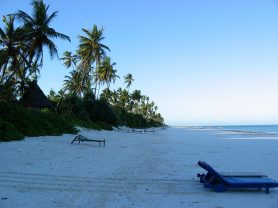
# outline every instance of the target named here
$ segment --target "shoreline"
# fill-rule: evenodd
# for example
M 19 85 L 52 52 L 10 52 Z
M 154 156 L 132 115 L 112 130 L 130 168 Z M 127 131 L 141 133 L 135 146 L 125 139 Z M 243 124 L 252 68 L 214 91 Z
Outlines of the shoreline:
M 199 160 L 206 161 L 219 171 L 243 172 L 261 172 L 277 180 L 278 167 L 270 164 L 277 164 L 278 147 L 278 140 L 270 140 L 261 135 L 252 135 L 256 140 L 248 141 L 242 138 L 249 139 L 248 135 L 229 134 L 223 130 L 221 135 L 218 130 L 194 130 L 169 127 L 165 129 L 156 129 L 155 133 L 147 134 L 130 134 L 114 131 L 95 131 L 82 129 L 81 134 L 89 138 L 106 138 L 106 147 L 99 147 L 98 144 L 85 142 L 70 144 L 74 135 L 31 137 L 24 140 L 5 143 L 0 143 L 0 199 L 0 208 L 10 208 L 29 207 L 53 208 L 60 207 L 80 207 L 84 208 L 105 207 L 167 208 L 171 207 L 178 208 L 194 206 L 198 208 L 219 206 L 227 208 L 237 207 L 239 203 L 244 207 L 276 208 L 278 189 L 272 189 L 269 195 L 257 190 L 238 190 L 221 193 L 216 193 L 203 187 L 197 179 L 196 174 L 204 171 L 196 165 Z

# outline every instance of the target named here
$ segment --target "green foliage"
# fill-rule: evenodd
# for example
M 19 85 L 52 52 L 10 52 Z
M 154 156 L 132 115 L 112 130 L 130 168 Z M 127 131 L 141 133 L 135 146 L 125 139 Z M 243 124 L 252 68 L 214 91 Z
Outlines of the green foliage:
M 88 119 L 82 119 L 77 117 L 73 115 L 67 115 L 66 117 L 65 115 L 65 119 L 69 122 L 73 124 L 75 126 L 77 126 L 90 129 L 101 130 L 102 128 L 101 126 L 96 123 L 95 123 Z
M 163 125 L 164 121 L 159 112 L 157 113 L 158 108 L 154 102 L 150 101 L 149 97 L 141 94 L 141 90 L 135 90 L 131 93 L 124 89 L 120 88 L 117 90 L 112 91 L 105 89 L 101 95 L 101 98 L 106 100 L 114 109 L 116 109 L 120 119 L 120 123 L 132 127 L 136 128 L 145 127 L 159 126 Z
M 118 113 L 120 119 L 121 125 L 125 125 L 132 128 L 146 128 L 147 126 L 147 122 L 143 117 L 142 115 L 138 114 L 130 113 L 123 109 L 116 112 Z
M 110 105 L 104 100 L 96 100 L 95 103 L 95 113 L 96 114 L 92 115 L 92 120 L 94 121 L 98 121 L 111 125 L 115 125 L 115 127 L 118 123 L 118 119 L 116 114 Z
M 50 102 L 52 102 L 53 106 L 56 106 L 59 101 L 59 95 L 57 95 L 53 89 L 51 89 L 48 96 L 47 97 Z
M 70 133 L 76 132 L 74 125 L 98 130 L 103 129 L 112 130 L 111 126 L 115 126 L 122 124 L 137 128 L 161 125 L 163 124 L 163 119 L 160 114 L 156 112 L 158 108 L 153 102 L 150 102 L 149 97 L 142 95 L 140 90 L 136 90 L 132 93 L 129 92 L 130 87 L 134 80 L 132 74 L 128 73 L 124 78 L 127 90 L 119 88 L 117 91 L 110 91 L 110 84 L 115 82 L 118 77 L 115 67 L 116 63 L 112 61 L 105 53 L 110 51 L 109 47 L 102 43 L 104 38 L 103 33 L 104 29 L 94 25 L 91 30 L 83 29 L 83 36 L 79 36 L 80 43 L 77 49 L 76 54 L 66 51 L 62 59 L 66 68 L 73 68 L 69 75 L 64 82 L 64 86 L 57 94 L 51 89 L 48 99 L 52 102 L 53 106 L 57 106 L 57 112 L 28 110 L 18 105 L 10 103 L 16 102 L 24 93 L 26 87 L 26 83 L 38 78 L 43 61 L 43 54 L 44 48 L 49 48 L 49 53 L 52 58 L 58 54 L 55 44 L 53 39 L 57 38 L 66 40 L 70 40 L 68 36 L 58 32 L 53 28 L 50 25 L 57 15 L 57 11 L 48 15 L 48 5 L 44 4 L 43 0 L 38 1 L 34 0 L 32 2 L 33 11 L 31 16 L 20 10 L 15 14 L 9 15 L 3 18 L 4 28 L 0 28 L 0 137 L 0 141 L 13 140 L 23 138 L 24 136 L 57 135 L 65 132 Z M 13 22 L 17 19 L 22 23 L 18 28 Z M 106 84 L 106 88 L 99 97 L 100 89 Z M 90 93 L 94 88 L 94 94 Z
M 44 4 L 43 0 L 38 1 L 34 0 L 32 2 L 32 14 L 30 15 L 21 10 L 14 14 L 10 14 L 3 17 L 4 28 L 0 28 L 0 100 L 11 101 L 22 96 L 24 92 L 26 84 L 29 81 L 36 80 L 40 73 L 40 69 L 43 64 L 43 54 L 44 48 L 48 49 L 50 57 L 53 58 L 58 54 L 58 52 L 53 39 L 57 38 L 71 41 L 68 36 L 58 32 L 53 27 L 52 29 L 51 24 L 57 16 L 57 11 L 49 14 L 48 12 L 49 5 Z M 19 20 L 20 24 L 17 28 L 14 20 Z
M 97 129 L 99 126 L 103 126 L 107 129 L 104 124 L 109 125 L 109 126 L 114 125 L 116 126 L 118 123 L 118 119 L 117 115 L 108 103 L 104 100 L 95 100 L 94 96 L 92 94 L 88 94 L 83 98 L 81 98 L 77 96 L 72 94 L 73 95 L 66 95 L 62 102 L 61 103 L 57 111 L 63 115 L 65 115 L 70 116 L 75 118 L 74 120 L 80 123 L 80 120 L 83 120 L 85 122 L 81 125 L 85 127 L 91 126 L 95 126 Z M 93 125 L 92 123 L 101 123 L 96 125 L 96 124 Z
M 25 136 L 31 136 L 54 135 L 60 135 L 64 133 L 76 133 L 77 131 L 71 123 L 64 118 L 52 112 L 44 112 L 33 110 L 27 109 L 19 105 L 5 102 L 0 102 L 0 119 L 1 117 L 0 124 L 0 141 L 14 140 L 22 138 Z
M 13 124 L 6 121 L 3 121 L 1 118 L 0 121 L 0 141 L 6 141 L 15 140 L 19 140 L 23 138 L 24 136 L 21 132 L 17 130 Z
M 66 95 L 64 99 L 61 102 L 58 109 L 57 109 L 60 114 L 65 115 L 71 115 L 84 120 L 89 119 L 89 115 L 88 114 L 85 110 L 83 101 L 81 98 L 74 94 L 68 94 L 70 95 Z
M 124 81 L 126 85 L 126 89 L 127 87 L 129 89 L 131 85 L 134 80 L 132 74 L 128 73 L 125 77 L 124 75 L 124 80 L 126 81 Z
M 147 122 L 141 114 L 138 114 L 128 113 L 128 118 L 127 123 L 129 127 L 138 128 L 143 128 L 148 127 L 147 124 Z

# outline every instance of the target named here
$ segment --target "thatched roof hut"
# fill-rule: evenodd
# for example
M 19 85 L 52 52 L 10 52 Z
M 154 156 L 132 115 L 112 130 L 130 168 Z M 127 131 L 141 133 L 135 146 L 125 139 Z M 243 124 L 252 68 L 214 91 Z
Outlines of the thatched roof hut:
M 36 81 L 34 81 L 27 84 L 29 85 L 23 96 L 21 100 L 21 104 L 26 107 L 35 108 L 52 108 L 52 105 L 47 98 L 43 92 L 37 84 Z

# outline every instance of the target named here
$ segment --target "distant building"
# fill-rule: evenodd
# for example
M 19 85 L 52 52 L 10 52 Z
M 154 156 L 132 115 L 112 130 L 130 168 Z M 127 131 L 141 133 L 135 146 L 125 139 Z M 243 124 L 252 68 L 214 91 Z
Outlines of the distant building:
M 23 106 L 30 108 L 37 109 L 47 108 L 51 108 L 53 107 L 43 92 L 37 84 L 37 82 L 35 81 L 33 81 L 28 84 L 29 85 L 22 98 L 21 101 L 20 101 Z

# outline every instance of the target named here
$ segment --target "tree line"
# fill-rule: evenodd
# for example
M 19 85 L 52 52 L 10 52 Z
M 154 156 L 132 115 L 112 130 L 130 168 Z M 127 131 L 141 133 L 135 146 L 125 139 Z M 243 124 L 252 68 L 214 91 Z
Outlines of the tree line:
M 89 120 L 96 121 L 96 112 L 102 113 L 108 113 L 114 121 L 110 125 L 129 124 L 133 125 L 129 121 L 140 117 L 139 121 L 145 120 L 145 124 L 163 124 L 163 117 L 157 112 L 158 108 L 148 96 L 142 95 L 140 90 L 129 91 L 134 79 L 130 72 L 124 77 L 125 89 L 121 88 L 115 90 L 111 90 L 111 86 L 120 78 L 117 73 L 116 64 L 108 55 L 110 49 L 107 45 L 103 44 L 104 36 L 104 28 L 93 25 L 92 29 L 88 29 L 82 28 L 82 35 L 78 35 L 79 43 L 75 52 L 65 51 L 60 59 L 66 68 L 70 70 L 63 83 L 63 88 L 56 93 L 52 89 L 47 97 L 52 101 L 54 108 L 58 113 L 76 115 L 81 119 L 85 115 L 82 111 L 86 112 L 86 116 Z M 20 9 L 16 13 L 4 16 L 3 21 L 4 27 L 0 27 L 0 101 L 12 102 L 19 101 L 28 87 L 28 83 L 38 80 L 43 64 L 44 57 L 43 50 L 47 49 L 51 58 L 58 57 L 58 51 L 53 39 L 61 39 L 66 41 L 70 41 L 70 37 L 57 31 L 50 25 L 58 15 L 58 11 L 48 14 L 49 6 L 45 4 L 42 0 L 36 1 L 31 2 L 32 10 L 32 14 L 30 15 Z M 101 112 L 102 106 L 106 106 L 105 111 Z M 15 23 L 16 21 L 20 23 L 18 27 Z M 95 113 L 90 113 L 93 108 Z M 106 122 L 106 119 L 100 121 Z

